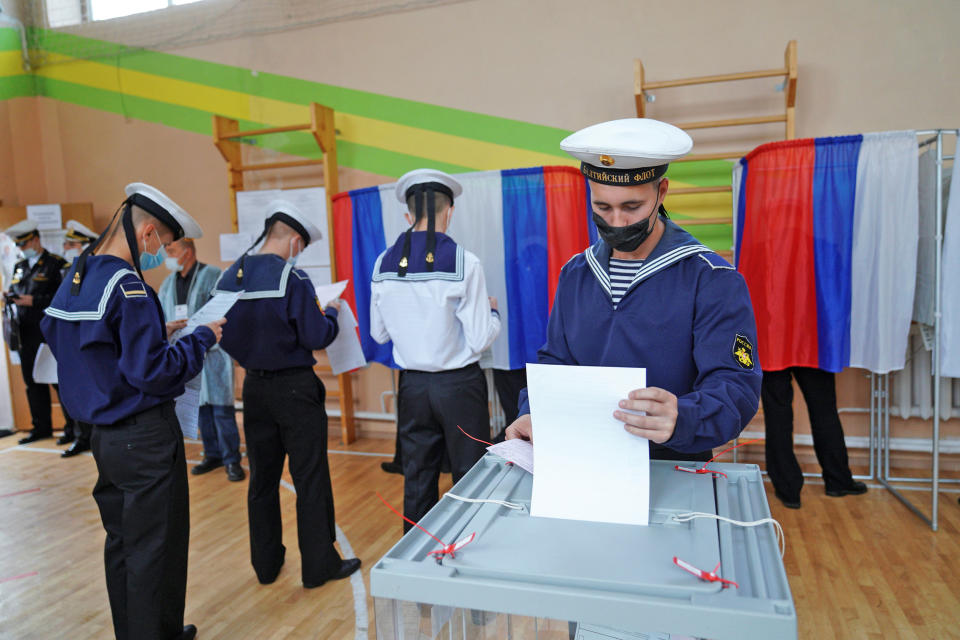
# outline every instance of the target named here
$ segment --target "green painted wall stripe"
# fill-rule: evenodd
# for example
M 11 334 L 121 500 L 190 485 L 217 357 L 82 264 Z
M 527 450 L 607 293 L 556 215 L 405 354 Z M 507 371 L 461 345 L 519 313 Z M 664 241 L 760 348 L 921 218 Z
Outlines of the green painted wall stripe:
M 253 74 L 250 70 L 171 54 L 130 48 L 125 46 L 32 27 L 29 31 L 33 48 L 69 56 L 81 56 L 84 50 L 95 50 L 100 52 L 95 61 L 133 70 L 297 104 L 321 103 L 340 111 L 418 128 L 564 157 L 558 146 L 558 141 L 570 133 L 566 130 L 356 90 L 270 73 Z
M 0 100 L 4 100 L 21 97 L 31 97 L 36 95 L 35 82 L 35 77 L 28 75 L 13 76 L 0 78 Z
M 21 43 L 20 34 L 17 29 L 6 27 L 0 27 L 0 51 L 19 50 L 21 49 Z
M 733 162 L 724 160 L 702 160 L 701 161 L 674 163 L 670 165 L 667 176 L 671 179 L 700 186 L 730 186 L 732 179 L 732 172 Z
M 168 126 L 206 136 L 211 136 L 211 115 L 204 111 L 88 87 L 83 85 L 41 77 L 35 77 L 37 94 L 62 101 Z M 403 154 L 338 140 L 338 162 L 343 166 L 370 172 L 379 175 L 396 177 L 412 169 L 428 165 L 450 172 L 458 173 L 475 170 L 475 168 L 439 162 L 407 154 Z M 319 150 L 312 136 L 303 132 L 293 132 L 283 135 L 264 138 L 262 147 L 302 157 L 319 157 Z M 266 126 L 262 123 L 241 121 L 242 127 L 251 129 Z
M 247 69 L 164 53 L 129 48 L 125 46 L 42 29 L 29 29 L 28 34 L 34 49 L 69 56 L 82 56 L 84 51 L 98 50 L 97 62 L 116 65 L 126 69 L 291 103 L 305 105 L 313 101 L 329 105 L 338 111 L 423 129 L 566 158 L 557 142 L 570 132 L 556 128 L 434 105 L 268 73 L 255 74 Z M 89 87 L 85 85 L 24 74 L 0 79 L 0 99 L 38 95 L 209 136 L 211 128 L 210 112 Z M 380 175 L 396 177 L 412 169 L 427 165 L 453 173 L 473 171 L 473 167 L 462 166 L 338 140 L 338 159 L 341 165 Z M 731 163 L 725 160 L 673 164 L 668 175 L 672 179 L 700 186 L 730 185 Z M 265 148 L 303 157 L 316 157 L 319 152 L 311 135 L 302 131 L 255 140 Z M 688 229 L 712 249 L 725 250 L 730 248 L 730 225 L 700 225 Z M 19 32 L 0 27 L 0 51 L 20 49 Z M 242 122 L 241 128 L 259 128 L 273 123 Z

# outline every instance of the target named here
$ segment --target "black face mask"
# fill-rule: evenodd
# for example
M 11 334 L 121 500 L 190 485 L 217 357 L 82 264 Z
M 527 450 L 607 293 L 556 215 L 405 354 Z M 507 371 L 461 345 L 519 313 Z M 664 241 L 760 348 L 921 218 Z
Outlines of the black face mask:
M 652 226 L 649 220 L 659 212 L 659 196 L 652 214 L 643 220 L 629 225 L 615 227 L 606 223 L 596 212 L 592 212 L 592 218 L 600 236 L 612 249 L 628 253 L 636 250 L 649 236 L 655 227 L 655 221 Z

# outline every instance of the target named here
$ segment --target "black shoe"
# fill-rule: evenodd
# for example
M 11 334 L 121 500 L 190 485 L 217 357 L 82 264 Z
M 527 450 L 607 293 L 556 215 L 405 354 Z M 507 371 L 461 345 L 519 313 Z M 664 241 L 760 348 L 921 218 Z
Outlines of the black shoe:
M 782 502 L 785 507 L 792 509 L 801 509 L 801 502 L 799 496 L 797 498 L 793 499 L 788 498 L 775 489 L 775 496 Z
M 7 437 L 13 435 L 14 435 L 15 431 L 8 429 L 0 429 L 0 438 Z
M 333 580 L 340 580 L 348 577 L 358 570 L 361 566 L 361 560 L 358 558 L 343 559 L 340 569 L 336 573 L 325 580 L 315 583 L 304 582 L 303 586 L 309 589 L 321 586 L 327 582 Z
M 865 483 L 857 481 L 853 481 L 849 486 L 839 489 L 826 489 L 826 495 L 832 497 L 843 497 L 849 495 L 861 495 L 866 493 L 868 489 Z
M 74 444 L 62 453 L 60 457 L 67 458 L 72 457 L 91 449 L 90 442 L 79 439 L 74 442 Z
M 191 475 L 201 475 L 223 466 L 223 461 L 220 459 L 205 458 L 191 470 Z
M 31 431 L 30 435 L 20 439 L 18 443 L 22 445 L 53 437 L 52 434 L 47 434 L 39 435 Z
M 177 640 L 194 640 L 197 635 L 197 628 L 194 624 L 184 625 L 183 632 L 178 636 Z
M 226 474 L 230 482 L 238 482 L 245 479 L 245 472 L 239 463 L 230 463 L 226 465 Z
M 403 474 L 403 470 L 401 465 L 395 461 L 389 462 L 381 462 L 381 469 L 385 472 L 393 474 Z
M 56 440 L 56 444 L 61 445 L 69 444 L 75 441 L 76 439 L 74 435 L 69 435 L 65 434 Z

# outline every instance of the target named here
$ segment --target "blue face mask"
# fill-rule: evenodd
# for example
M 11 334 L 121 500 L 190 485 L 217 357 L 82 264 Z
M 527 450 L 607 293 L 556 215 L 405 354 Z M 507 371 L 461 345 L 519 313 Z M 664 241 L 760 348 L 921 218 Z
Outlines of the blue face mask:
M 164 262 L 167 269 L 172 272 L 180 272 L 183 270 L 183 266 L 179 262 L 177 258 L 167 257 Z
M 145 238 L 144 241 L 144 249 L 140 256 L 140 268 L 145 271 L 158 267 L 163 264 L 166 258 L 166 253 L 161 241 L 159 251 L 155 254 L 151 254 L 147 252 Z M 158 241 L 160 241 L 158 234 L 157 236 Z
M 38 252 L 32 248 L 21 249 L 25 258 L 29 260 L 38 256 Z
M 287 263 L 291 265 L 295 265 L 299 256 L 300 248 L 298 242 L 299 238 L 295 237 L 296 238 L 291 238 L 290 245 L 290 256 L 287 260 Z M 292 255 L 295 249 L 299 250 L 297 256 Z

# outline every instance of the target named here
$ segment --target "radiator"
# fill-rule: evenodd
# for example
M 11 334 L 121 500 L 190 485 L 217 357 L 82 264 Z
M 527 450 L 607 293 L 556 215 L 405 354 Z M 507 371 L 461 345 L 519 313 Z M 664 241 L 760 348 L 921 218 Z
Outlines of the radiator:
M 890 414 L 901 418 L 918 417 L 926 420 L 933 418 L 933 397 L 932 352 L 926 349 L 918 327 L 914 324 L 909 337 L 907 359 L 905 369 L 891 374 L 890 387 Z M 940 413 L 941 420 L 947 420 L 953 417 L 960 417 L 960 378 L 941 378 Z

